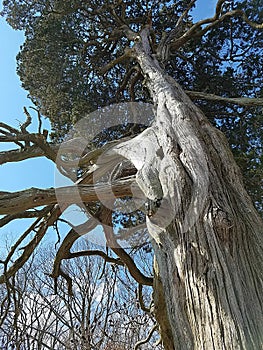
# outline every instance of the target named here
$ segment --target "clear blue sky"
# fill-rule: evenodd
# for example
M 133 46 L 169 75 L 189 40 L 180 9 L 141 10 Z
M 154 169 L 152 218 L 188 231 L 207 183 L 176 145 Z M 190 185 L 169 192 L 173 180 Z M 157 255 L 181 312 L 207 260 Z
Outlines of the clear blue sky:
M 16 56 L 24 39 L 23 32 L 15 31 L 0 17 L 0 33 L 1 37 L 0 60 L 0 120 L 16 128 L 25 120 L 23 109 L 24 106 L 28 107 L 32 105 L 31 101 L 27 99 L 27 92 L 22 89 L 19 79 L 16 73 Z M 5 164 L 0 167 L 0 191 L 14 191 L 21 190 L 26 188 L 35 187 L 45 188 L 54 186 L 54 167 L 51 162 L 43 158 L 29 160 L 22 162 Z M 16 221 L 0 229 L 0 247 L 4 245 L 4 237 L 10 235 L 15 236 L 22 233 L 27 227 L 29 222 L 28 220 L 16 220 Z M 18 146 L 11 144 L 4 144 L 0 143 L 0 151 L 7 149 L 14 149 Z M 35 120 L 30 130 L 37 131 L 37 119 L 35 115 Z M 46 121 L 45 125 L 47 128 L 48 124 Z
M 22 89 L 19 79 L 16 73 L 16 56 L 24 40 L 23 32 L 15 31 L 0 17 L 0 32 L 1 38 L 0 61 L 0 115 L 1 121 L 6 123 L 14 127 L 18 127 L 25 119 L 22 108 L 32 106 L 31 102 L 27 97 L 27 92 Z M 13 163 L 2 165 L 0 171 L 0 176 L 1 182 L 0 191 L 15 191 L 33 187 L 45 188 L 54 186 L 54 165 L 49 161 L 43 158 L 39 158 L 18 163 Z M 196 9 L 193 16 L 197 20 L 213 15 L 216 2 L 216 0 L 198 0 Z M 3 242 L 3 235 L 10 234 L 15 235 L 20 234 L 27 228 L 28 220 L 18 220 L 1 229 L 0 230 L 0 247 Z M 11 149 L 17 148 L 15 145 L 6 145 L 0 144 L 0 150 Z M 37 131 L 37 119 L 35 115 L 33 126 L 28 130 L 33 131 Z M 46 121 L 45 125 L 46 129 L 48 125 Z

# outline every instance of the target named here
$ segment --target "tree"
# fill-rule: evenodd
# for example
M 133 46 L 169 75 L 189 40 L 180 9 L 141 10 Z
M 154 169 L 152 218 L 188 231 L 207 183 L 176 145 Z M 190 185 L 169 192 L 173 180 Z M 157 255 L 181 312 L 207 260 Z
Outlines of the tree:
M 136 283 L 130 279 L 128 274 L 123 273 L 121 265 L 104 266 L 101 262 L 101 257 L 80 257 L 71 262 L 67 262 L 64 267 L 72 279 L 74 293 L 73 297 L 68 295 L 66 283 L 62 279 L 55 296 L 52 278 L 48 277 L 54 256 L 49 245 L 42 245 L 38 252 L 18 273 L 8 286 L 1 285 L 1 295 L 0 336 L 1 350 L 13 348 L 18 349 L 51 349 L 82 350 L 129 349 L 146 337 L 154 322 L 153 315 L 138 309 L 138 305 L 135 301 L 136 297 Z M 77 245 L 77 250 L 91 248 L 83 239 Z M 150 289 L 145 291 L 144 301 L 150 301 Z M 144 349 L 152 349 L 154 341 L 154 335 L 151 341 Z
M 259 73 L 262 60 L 262 5 L 257 1 L 238 2 L 218 0 L 214 16 L 195 23 L 189 14 L 196 1 L 152 2 L 84 2 L 80 0 L 75 2 L 4 2 L 4 12 L 12 27 L 26 30 L 27 39 L 19 56 L 19 73 L 25 87 L 42 113 L 50 118 L 55 132 L 52 143 L 47 142 L 46 133 L 28 134 L 26 128 L 31 120 L 28 111 L 26 123 L 18 130 L 2 124 L 3 132 L 2 141 L 18 143 L 22 149 L 2 153 L 2 162 L 13 161 L 44 155 L 55 162 L 58 154 L 60 170 L 68 176 L 75 179 L 90 219 L 84 228 L 92 230 L 100 220 L 108 244 L 138 283 L 154 286 L 154 310 L 165 349 L 261 349 L 263 344 L 262 279 L 262 221 L 244 187 L 242 177 L 224 134 L 211 124 L 200 108 L 204 111 L 211 121 L 226 133 L 249 187 L 248 176 L 256 178 L 250 189 L 259 210 L 263 199 L 257 182 L 262 171 L 260 108 L 262 104 L 262 81 Z M 117 100 L 152 102 L 154 107 L 154 122 L 132 139 L 122 139 L 106 143 L 94 138 L 79 157 L 75 151 L 74 140 L 67 141 L 72 153 L 65 161 L 54 142 L 60 141 L 82 113 Z M 16 218 L 38 216 L 24 237 L 33 229 L 36 233 L 33 239 L 25 246 L 20 257 L 11 264 L 10 255 L 4 262 L 4 272 L 0 280 L 5 283 L 25 263 L 45 234 L 48 227 L 55 223 L 69 204 L 75 203 L 68 187 L 56 191 L 33 189 L 15 193 L 4 193 L 1 197 L 0 213 L 8 215 L 2 219 L 2 224 Z M 155 256 L 154 277 L 145 275 L 114 236 L 113 202 L 109 194 L 110 188 L 116 197 L 125 198 L 132 195 L 130 186 L 134 179 L 146 202 L 146 222 Z M 65 237 L 56 255 L 52 276 L 57 280 L 60 275 L 67 280 L 71 294 L 71 278 L 62 269 L 60 261 L 91 253 L 70 251 L 79 236 L 74 226 Z M 114 180 L 110 187 L 103 179 L 110 172 Z M 113 177 L 109 164 L 120 164 Z M 55 204 L 62 193 L 65 202 L 59 207 Z M 104 133 L 107 140 L 120 128 Z M 38 211 L 28 210 L 41 205 L 46 207 Z M 95 252 L 110 261 L 109 255 Z M 234 134 L 240 125 L 238 137 Z M 101 180 L 93 184 L 94 177 Z M 137 215 L 137 220 L 144 215 Z

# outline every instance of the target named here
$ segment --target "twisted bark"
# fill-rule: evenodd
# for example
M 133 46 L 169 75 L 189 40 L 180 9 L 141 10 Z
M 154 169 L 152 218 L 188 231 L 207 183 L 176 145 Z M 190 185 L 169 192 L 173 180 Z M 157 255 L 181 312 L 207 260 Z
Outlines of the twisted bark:
M 159 195 L 155 182 L 159 181 L 163 194 L 162 203 L 153 216 L 147 218 L 148 231 L 153 238 L 153 245 L 158 268 L 157 275 L 161 282 L 155 282 L 156 308 L 163 293 L 168 317 L 157 311 L 156 315 L 161 328 L 172 331 L 169 339 L 163 339 L 166 349 L 185 349 L 263 349 L 263 310 L 262 255 L 263 251 L 262 230 L 263 224 L 244 188 L 240 172 L 235 162 L 224 135 L 213 127 L 199 109 L 195 106 L 177 83 L 164 74 L 158 63 L 147 50 L 147 36 L 143 35 L 141 42 L 136 44 L 135 53 L 151 93 L 156 109 L 155 123 L 140 135 L 132 140 L 116 147 L 115 151 L 129 158 L 138 169 L 137 182 L 146 196 L 152 200 Z M 144 170 L 151 167 L 151 174 Z M 152 173 L 156 174 L 153 180 Z

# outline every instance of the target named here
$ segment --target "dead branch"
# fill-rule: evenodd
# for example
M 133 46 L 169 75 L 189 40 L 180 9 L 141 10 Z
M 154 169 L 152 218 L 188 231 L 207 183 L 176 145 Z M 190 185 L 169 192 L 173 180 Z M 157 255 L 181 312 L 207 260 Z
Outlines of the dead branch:
M 102 183 L 94 186 L 81 184 L 77 186 L 68 186 L 55 189 L 54 188 L 44 189 L 33 188 L 22 191 L 14 192 L 4 192 L 0 193 L 0 215 L 12 214 L 23 212 L 29 209 L 41 206 L 56 204 L 58 200 L 57 197 L 63 200 L 63 204 L 77 204 L 81 201 L 87 203 L 99 200 L 106 200 L 114 194 L 116 198 L 122 198 L 128 196 L 132 196 L 131 185 L 135 185 L 135 176 L 131 176 L 126 178 L 116 180 L 111 184 Z
M 86 256 L 99 256 L 103 258 L 105 262 L 111 263 L 114 264 L 121 266 L 124 266 L 123 262 L 119 259 L 116 259 L 107 255 L 105 252 L 97 250 L 84 250 L 86 251 L 81 251 L 70 253 L 67 259 L 72 259 L 77 257 Z
M 45 213 L 45 208 L 41 210 L 35 210 L 27 211 L 15 214 L 11 214 L 7 215 L 0 219 L 0 227 L 2 227 L 9 223 L 10 222 L 17 219 L 33 218 L 38 217 L 42 217 Z
M 32 123 L 32 119 L 31 116 L 27 110 L 25 106 L 24 108 L 24 112 L 26 115 L 26 120 L 20 127 L 22 133 L 27 133 L 29 132 L 25 129 Z
M 0 165 L 11 162 L 17 162 L 22 161 L 27 159 L 41 157 L 46 155 L 44 150 L 37 145 L 33 145 L 26 148 L 10 150 L 11 151 L 1 151 L 0 154 Z M 57 153 L 59 146 L 53 145 L 49 145 L 50 149 L 51 147 L 52 154 L 54 154 L 54 158 Z
M 103 258 L 105 262 L 117 264 L 123 266 L 123 264 L 120 260 L 109 257 L 108 255 L 101 251 L 96 250 L 92 251 L 89 250 L 87 251 L 72 252 L 70 251 L 74 243 L 81 235 L 81 229 L 86 231 L 82 233 L 87 233 L 94 229 L 98 225 L 98 221 L 94 218 L 90 218 L 86 223 L 79 226 L 71 229 L 64 239 L 56 255 L 53 266 L 53 270 L 50 276 L 54 278 L 55 284 L 55 293 L 56 289 L 57 281 L 58 277 L 61 276 L 66 279 L 68 286 L 68 290 L 69 294 L 72 294 L 72 282 L 71 277 L 64 272 L 61 266 L 62 260 L 72 259 L 77 257 L 84 256 L 99 256 Z
M 72 280 L 70 276 L 64 272 L 61 266 L 62 261 L 79 257 L 84 256 L 99 256 L 103 258 L 105 262 L 111 263 L 123 266 L 123 263 L 118 259 L 113 258 L 108 256 L 107 254 L 102 251 L 96 250 L 89 250 L 74 252 L 70 252 L 71 248 L 74 243 L 80 237 L 79 230 L 71 229 L 64 239 L 56 255 L 53 266 L 53 270 L 50 276 L 54 279 L 55 285 L 55 293 L 57 293 L 56 287 L 59 276 L 63 277 L 67 281 L 69 294 L 72 295 Z M 85 224 L 86 230 L 86 234 L 97 226 L 98 222 L 92 218 Z
M 19 145 L 23 150 L 24 146 L 29 147 L 30 143 L 32 143 L 36 145 L 43 151 L 45 156 L 54 162 L 56 161 L 56 153 L 46 140 L 46 135 L 44 134 L 33 133 L 29 134 L 30 133 L 21 134 L 20 132 L 15 135 L 11 134 L 3 136 L 0 136 L 0 142 L 13 142 Z M 25 142 L 25 146 L 22 145 L 21 142 Z
M 194 99 L 208 100 L 211 101 L 234 104 L 242 106 L 263 106 L 263 98 L 258 98 L 240 97 L 232 98 L 224 97 L 212 94 L 203 93 L 203 92 L 192 91 L 186 90 L 188 91 L 185 91 L 188 96 Z

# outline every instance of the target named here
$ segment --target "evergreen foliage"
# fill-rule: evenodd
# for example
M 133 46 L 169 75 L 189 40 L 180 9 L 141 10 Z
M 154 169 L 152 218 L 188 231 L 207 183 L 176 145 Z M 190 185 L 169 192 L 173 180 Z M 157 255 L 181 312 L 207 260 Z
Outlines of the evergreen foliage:
M 135 31 L 139 31 L 143 25 L 151 23 L 153 31 L 152 49 L 155 54 L 155 46 L 174 27 L 176 22 L 191 1 L 112 1 L 54 0 L 50 1 L 38 0 L 16 1 L 4 1 L 3 15 L 14 29 L 24 30 L 26 39 L 17 57 L 18 63 L 18 72 L 24 88 L 29 91 L 29 96 L 44 116 L 50 119 L 53 131 L 52 135 L 54 142 L 60 142 L 75 122 L 91 111 L 111 103 L 130 100 L 141 101 L 149 101 L 149 97 L 135 63 L 132 57 L 127 57 L 105 73 L 101 70 L 110 62 L 125 54 L 125 49 L 133 44 L 120 33 L 121 24 L 114 13 L 118 14 Z M 263 79 L 262 75 L 263 55 L 263 31 L 252 28 L 239 17 L 229 17 L 201 38 L 193 33 L 191 41 L 177 50 L 172 47 L 166 60 L 162 63 L 168 73 L 172 76 L 187 90 L 199 91 L 226 97 L 263 97 Z M 212 101 L 196 100 L 211 122 L 225 133 L 243 175 L 246 186 L 258 209 L 262 211 L 263 201 L 263 145 L 262 107 L 242 107 L 237 105 Z M 222 9 L 226 11 L 238 8 L 245 9 L 249 20 L 260 23 L 263 19 L 263 4 L 260 0 L 227 1 Z M 192 26 L 194 21 L 190 13 L 182 22 L 181 34 Z M 130 84 L 122 85 L 128 74 L 131 78 Z

